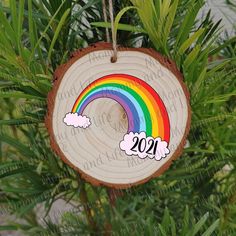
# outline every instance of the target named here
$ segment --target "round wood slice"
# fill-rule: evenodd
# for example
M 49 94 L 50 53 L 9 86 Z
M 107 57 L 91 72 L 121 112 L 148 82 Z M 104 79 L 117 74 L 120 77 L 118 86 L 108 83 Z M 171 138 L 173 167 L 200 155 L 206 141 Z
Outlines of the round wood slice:
M 183 82 L 183 79 L 174 62 L 162 56 L 152 49 L 137 48 L 119 48 L 118 53 L 118 59 L 116 63 L 111 63 L 111 57 L 113 53 L 111 44 L 105 43 L 97 43 L 87 48 L 76 51 L 68 62 L 57 69 L 54 75 L 54 85 L 52 90 L 48 96 L 48 113 L 46 119 L 46 125 L 49 130 L 51 145 L 54 150 L 62 159 L 65 162 L 80 173 L 83 178 L 95 185 L 102 185 L 115 188 L 125 188 L 143 183 L 154 177 L 158 176 L 170 166 L 171 162 L 180 155 L 184 147 L 186 139 L 190 126 L 191 114 L 189 102 L 189 94 L 186 87 Z M 135 78 L 142 83 L 139 84 L 139 95 L 143 98 L 142 91 L 146 85 L 150 91 L 155 90 L 162 106 L 161 110 L 168 115 L 160 117 L 166 125 L 162 131 L 168 138 L 168 142 L 169 154 L 159 160 L 147 157 L 143 159 L 136 155 L 127 155 L 125 151 L 120 148 L 120 143 L 130 128 L 130 115 L 138 119 L 134 113 L 130 114 L 125 107 L 115 99 L 113 99 L 105 93 L 103 97 L 97 97 L 97 99 L 91 99 L 83 109 L 83 115 L 90 118 L 91 125 L 87 128 L 82 128 L 66 125 L 64 119 L 67 114 L 75 110 L 75 104 L 86 91 L 91 90 L 98 87 L 97 81 L 102 78 L 106 78 L 114 75 L 121 81 L 119 76 L 127 78 Z M 155 112 L 160 108 L 155 107 Z M 151 119 L 156 119 L 156 117 L 151 117 Z

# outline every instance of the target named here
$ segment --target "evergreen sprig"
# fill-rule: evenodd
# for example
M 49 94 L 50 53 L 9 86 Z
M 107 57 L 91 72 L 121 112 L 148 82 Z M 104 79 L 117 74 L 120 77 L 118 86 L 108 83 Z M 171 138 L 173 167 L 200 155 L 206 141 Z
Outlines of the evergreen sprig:
M 148 235 L 180 235 L 184 236 L 203 235 L 236 235 L 236 186 L 235 182 L 236 174 L 235 168 L 236 110 L 236 75 L 235 71 L 236 61 L 236 36 L 220 39 L 220 22 L 214 22 L 210 10 L 202 20 L 197 17 L 205 1 L 189 0 L 117 0 L 115 5 L 117 38 L 119 43 L 128 46 L 152 47 L 174 60 L 184 77 L 191 94 L 192 124 L 187 146 L 179 159 L 174 162 L 168 171 L 144 185 L 122 191 L 122 196 L 117 200 L 115 208 L 111 206 L 106 189 L 93 187 L 82 180 L 77 173 L 62 162 L 51 150 L 47 132 L 44 125 L 44 117 L 46 113 L 46 97 L 52 86 L 52 74 L 56 67 L 65 62 L 74 50 L 104 39 L 105 33 L 104 27 L 111 27 L 103 21 L 101 1 L 95 0 L 68 1 L 60 0 L 12 0 L 1 3 L 0 9 L 0 98 L 1 102 L 0 139 L 0 213 L 5 219 L 7 215 L 15 215 L 15 220 L 11 219 L 0 226 L 1 231 L 20 231 L 28 235 Z M 63 199 L 73 206 L 74 211 L 57 215 L 58 222 L 53 222 L 48 215 L 52 206 L 59 199 Z M 43 221 L 37 214 L 38 205 L 43 206 Z M 231 9 L 235 10 L 234 4 L 228 0 Z M 173 135 L 179 131 L 175 129 Z

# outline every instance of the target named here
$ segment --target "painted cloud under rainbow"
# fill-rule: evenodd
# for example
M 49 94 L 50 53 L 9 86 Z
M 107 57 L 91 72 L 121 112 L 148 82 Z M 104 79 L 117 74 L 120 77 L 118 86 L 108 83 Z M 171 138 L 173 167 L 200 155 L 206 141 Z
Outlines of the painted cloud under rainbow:
M 67 126 L 72 126 L 76 128 L 88 128 L 91 124 L 90 119 L 86 116 L 79 115 L 78 113 L 74 113 L 70 112 L 71 113 L 67 113 L 64 118 L 63 121 Z
M 162 160 L 161 159 L 166 157 L 170 152 L 170 151 L 168 148 L 168 143 L 165 141 L 161 140 L 161 138 L 159 137 L 155 138 L 148 136 L 150 137 L 147 137 L 145 132 L 137 133 L 129 132 L 131 133 L 126 134 L 123 139 L 120 143 L 120 146 L 121 150 L 125 151 L 126 154 L 130 156 L 133 155 L 137 155 L 142 159 L 148 157 L 151 159 L 153 159 L 153 158 L 158 161 Z M 154 140 L 154 142 L 158 141 L 157 148 L 155 155 L 148 154 L 145 152 L 139 152 L 138 150 L 135 152 L 131 150 L 131 149 L 134 144 L 134 137 L 138 137 L 141 141 L 141 139 L 146 139 L 146 141 L 148 144 L 150 140 Z

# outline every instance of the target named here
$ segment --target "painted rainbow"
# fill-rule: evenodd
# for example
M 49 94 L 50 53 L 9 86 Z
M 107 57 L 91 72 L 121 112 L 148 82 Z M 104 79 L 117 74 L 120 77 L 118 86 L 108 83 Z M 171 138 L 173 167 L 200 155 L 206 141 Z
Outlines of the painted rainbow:
M 124 109 L 127 115 L 128 123 L 128 132 L 135 132 L 139 133 L 145 131 L 147 136 L 152 136 L 153 138 L 160 137 L 167 142 L 169 142 L 170 136 L 170 127 L 168 114 L 164 104 L 160 97 L 152 87 L 142 80 L 134 76 L 123 74 L 112 74 L 100 78 L 94 81 L 83 90 L 77 99 L 73 107 L 72 112 L 81 115 L 88 104 L 94 100 L 100 98 L 109 98 L 118 102 Z

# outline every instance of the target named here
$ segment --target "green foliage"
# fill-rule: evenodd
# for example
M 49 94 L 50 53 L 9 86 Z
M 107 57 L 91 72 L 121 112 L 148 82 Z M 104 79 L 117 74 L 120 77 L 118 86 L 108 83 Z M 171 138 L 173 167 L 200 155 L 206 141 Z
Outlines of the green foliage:
M 105 27 L 111 27 L 103 22 L 101 1 L 96 0 L 84 1 L 45 0 L 41 1 L 33 0 L 12 0 L 0 6 L 0 89 L 1 111 L 0 132 L 0 214 L 10 213 L 17 219 L 0 226 L 0 230 L 19 230 L 29 235 L 69 235 L 108 234 L 112 232 L 116 235 L 214 235 L 236 235 L 235 219 L 236 215 L 235 181 L 236 175 L 235 143 L 236 133 L 235 119 L 236 75 L 235 70 L 236 60 L 235 56 L 236 37 L 220 39 L 220 22 L 213 22 L 210 11 L 202 20 L 197 20 L 197 16 L 205 1 L 188 0 L 120 0 L 116 1 L 115 10 L 116 15 L 115 28 L 117 32 L 118 42 L 126 46 L 135 46 L 137 42 L 146 47 L 152 47 L 174 60 L 182 73 L 191 94 L 192 120 L 191 131 L 188 138 L 189 144 L 180 158 L 161 176 L 143 185 L 123 192 L 123 196 L 118 199 L 114 209 L 111 205 L 105 188 L 95 188 L 81 180 L 77 173 L 64 164 L 60 160 L 51 150 L 47 132 L 44 126 L 44 117 L 46 113 L 46 97 L 52 86 L 52 74 L 56 67 L 65 62 L 74 50 L 105 38 Z M 67 212 L 58 217 L 58 224 L 53 223 L 47 215 L 57 199 L 63 199 L 74 206 L 75 212 Z M 44 205 L 44 225 L 39 222 L 36 213 L 38 204 Z M 234 5 L 229 1 L 230 6 L 234 9 Z

